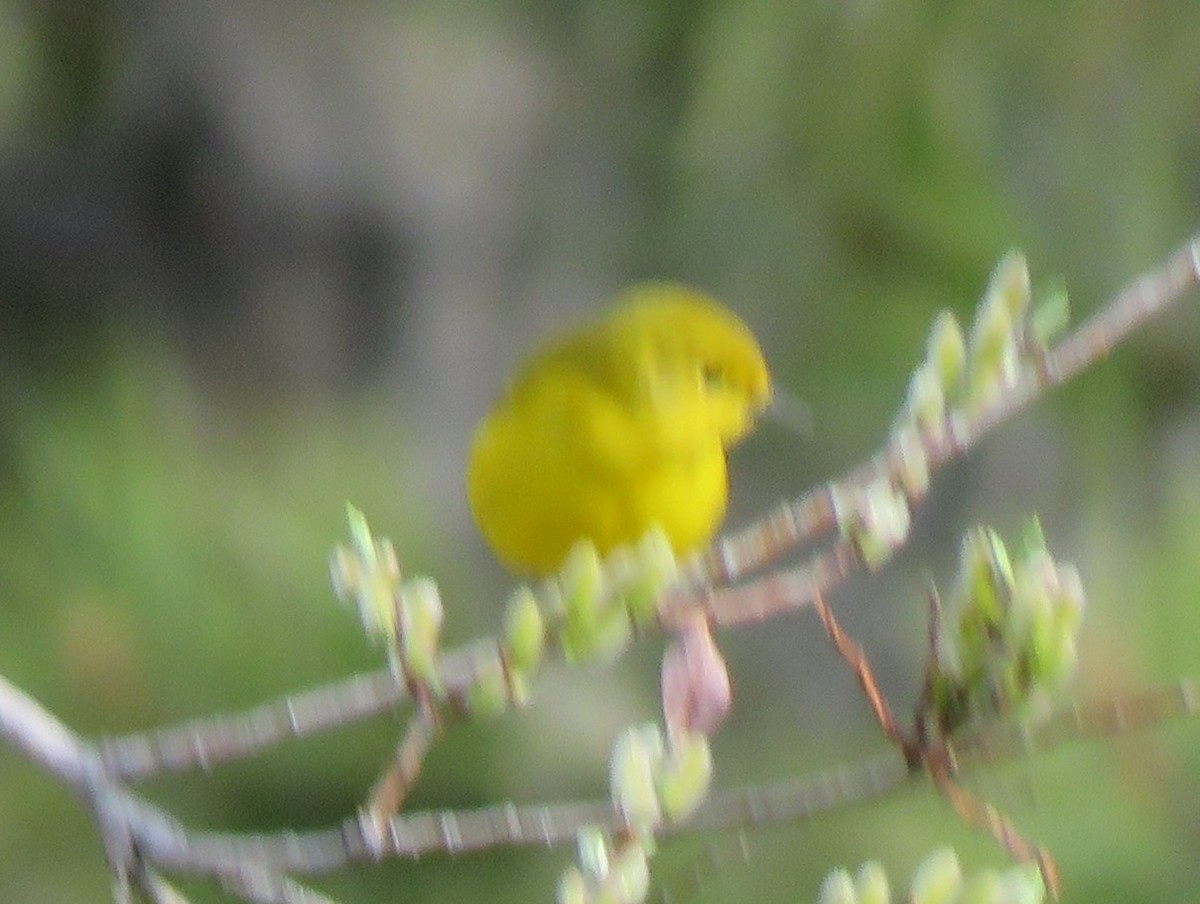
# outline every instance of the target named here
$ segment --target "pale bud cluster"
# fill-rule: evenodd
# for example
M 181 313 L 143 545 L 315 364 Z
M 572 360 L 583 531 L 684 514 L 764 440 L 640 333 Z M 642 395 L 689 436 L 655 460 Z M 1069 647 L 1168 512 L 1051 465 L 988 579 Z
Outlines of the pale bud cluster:
M 336 547 L 331 556 L 331 579 L 336 596 L 343 602 L 355 604 L 367 635 L 381 639 L 386 644 L 391 665 L 397 673 L 436 692 L 439 682 L 436 665 L 444 612 L 436 584 L 430 578 L 419 576 L 404 580 L 392 543 L 386 539 L 374 539 L 364 515 L 349 504 L 346 510 L 352 545 Z
M 647 897 L 650 886 L 650 875 L 646 850 L 639 840 L 630 838 L 615 842 L 595 827 L 585 827 L 577 835 L 577 863 L 567 868 L 561 876 L 556 891 L 556 904 L 641 904 Z
M 1021 864 L 1002 871 L 986 870 L 964 877 L 957 855 L 948 847 L 932 852 L 915 870 L 910 880 L 907 896 L 903 900 L 911 904 L 1043 904 L 1046 889 L 1036 865 Z M 886 872 L 878 862 L 872 861 L 863 864 L 853 877 L 842 867 L 828 874 L 822 884 L 817 899 L 818 904 L 891 904 L 892 897 Z
M 672 733 L 665 738 L 658 725 L 647 723 L 626 729 L 615 742 L 610 762 L 610 791 L 613 802 L 624 818 L 629 830 L 641 837 L 649 837 L 662 822 L 677 822 L 691 814 L 707 794 L 713 771 L 711 753 L 707 737 L 699 732 Z
M 474 659 L 475 673 L 460 700 L 472 715 L 495 715 L 512 704 L 523 705 L 531 698 L 532 677 L 540 664 L 548 637 L 557 641 L 567 662 L 614 658 L 626 648 L 634 630 L 656 619 L 658 601 L 678 578 L 679 566 L 664 531 L 654 527 L 635 544 L 617 547 L 602 558 L 591 542 L 582 541 L 573 547 L 559 573 L 535 591 L 524 584 L 513 591 L 506 604 L 502 637 L 498 643 L 482 642 Z M 355 604 L 367 635 L 384 640 L 393 671 L 440 701 L 445 694 L 437 666 L 444 612 L 436 584 L 424 575 L 404 579 L 393 547 L 389 540 L 374 538 L 361 511 L 347 505 L 351 544 L 335 548 L 330 559 L 332 585 L 339 600 Z
M 347 516 L 352 545 L 336 547 L 330 557 L 331 580 L 335 594 L 342 602 L 355 604 L 365 631 L 372 636 L 391 637 L 396 633 L 396 615 L 394 596 L 401 579 L 401 572 L 394 548 L 388 539 L 374 540 L 364 514 L 353 506 L 347 504 Z
M 665 532 L 656 526 L 634 544 L 618 546 L 602 558 L 592 542 L 580 541 L 572 547 L 556 579 L 548 582 L 542 594 L 548 614 L 556 616 L 559 624 L 558 636 L 564 657 L 568 662 L 612 659 L 624 651 L 631 639 L 634 628 L 649 624 L 656 617 L 658 600 L 678 577 L 678 564 Z
M 662 659 L 662 692 L 666 730 L 653 722 L 629 727 L 615 740 L 608 769 L 611 801 L 623 824 L 614 838 L 593 827 L 581 831 L 577 863 L 567 866 L 558 885 L 559 904 L 641 904 L 649 890 L 649 860 L 654 854 L 656 833 L 662 825 L 687 818 L 707 796 L 714 771 L 708 736 L 720 724 L 730 705 L 731 693 L 726 667 L 702 615 L 683 625 Z M 615 550 L 602 562 L 591 545 L 577 545 L 570 554 L 558 582 L 561 644 L 567 657 L 614 655 L 633 629 L 655 617 L 657 601 L 676 579 L 677 566 L 662 531 L 654 531 L 635 546 Z
M 610 763 L 610 788 L 613 805 L 625 824 L 613 838 L 597 827 L 584 827 L 577 836 L 578 859 L 561 875 L 557 899 L 564 904 L 639 904 L 649 892 L 649 857 L 653 855 L 657 827 L 687 817 L 707 795 L 714 769 L 708 739 L 729 709 L 730 689 L 725 664 L 702 618 L 683 626 L 663 659 L 663 694 L 667 731 L 652 723 L 629 728 L 616 740 Z M 498 642 L 481 642 L 472 659 L 474 674 L 456 699 L 471 715 L 493 715 L 530 700 L 531 678 L 540 664 L 548 638 L 557 641 L 567 661 L 612 658 L 624 650 L 634 630 L 655 620 L 659 601 L 678 579 L 679 567 L 665 532 L 655 527 L 634 545 L 617 547 L 601 558 L 594 544 L 582 541 L 573 547 L 558 574 L 536 591 L 525 585 L 514 589 L 506 604 L 502 636 Z M 436 584 L 427 577 L 403 578 L 392 543 L 374 538 L 362 512 L 347 506 L 351 544 L 333 550 L 330 575 L 338 599 L 355 604 L 368 635 L 384 639 L 394 672 L 439 703 L 446 698 L 438 665 L 443 608 Z
M 1033 306 L 1028 265 L 1021 252 L 1012 251 L 1000 260 L 976 309 L 968 340 L 954 314 L 944 310 L 936 317 L 928 335 L 924 358 L 910 377 L 905 400 L 890 434 L 888 475 L 863 488 L 839 495 L 833 500 L 841 533 L 854 542 L 866 567 L 873 570 L 881 566 L 908 537 L 910 502 L 924 496 L 930 479 L 926 441 L 941 441 L 966 418 L 980 413 L 1010 389 L 1057 333 L 1066 327 L 1068 316 L 1067 294 L 1061 286 L 1054 287 Z
M 560 878 L 557 894 L 558 904 L 640 904 L 649 893 L 649 859 L 655 851 L 655 831 L 665 823 L 687 818 L 707 795 L 713 772 L 711 753 L 706 735 L 696 732 L 679 732 L 665 737 L 659 725 L 648 723 L 628 728 L 616 740 L 610 760 L 609 780 L 612 803 L 624 820 L 624 828 L 614 839 L 595 826 L 579 830 L 576 863 L 568 866 Z
M 934 720 L 946 732 L 976 718 L 1021 710 L 1040 701 L 1073 673 L 1077 658 L 1076 643 L 1085 604 L 1084 591 L 1076 568 L 1056 563 L 1047 550 L 1035 518 L 1013 556 L 995 531 L 976 527 L 963 540 L 957 584 L 942 613 L 930 683 L 929 706 Z
M 912 375 L 897 429 L 910 424 L 925 434 L 938 434 L 944 429 L 947 414 L 960 412 L 972 416 L 988 406 L 1017 382 L 1023 369 L 1066 327 L 1070 315 L 1066 290 L 1058 284 L 1039 294 L 1037 304 L 1033 303 L 1029 267 L 1023 253 L 1011 251 L 998 262 L 976 310 L 967 339 L 952 312 L 942 311 L 935 320 L 927 341 L 925 358 Z
M 1029 271 L 1024 255 L 1018 252 L 1010 252 L 996 265 L 984 296 L 977 308 L 970 335 L 968 401 L 972 410 L 984 407 L 1015 382 L 1019 374 L 1025 338 L 1025 320 L 1030 306 L 1031 290 Z

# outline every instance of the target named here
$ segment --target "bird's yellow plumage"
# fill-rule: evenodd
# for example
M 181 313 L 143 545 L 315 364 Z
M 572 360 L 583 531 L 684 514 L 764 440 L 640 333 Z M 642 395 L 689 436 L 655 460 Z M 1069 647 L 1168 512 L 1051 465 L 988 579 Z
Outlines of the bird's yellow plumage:
M 515 571 L 531 574 L 553 573 L 577 539 L 591 539 L 602 553 L 616 545 L 637 540 L 653 525 L 662 526 L 677 553 L 689 552 L 712 538 L 723 516 L 727 499 L 726 449 L 750 431 L 755 414 L 770 401 L 769 375 L 760 348 L 748 328 L 722 305 L 690 288 L 668 283 L 647 283 L 630 288 L 605 318 L 548 344 L 528 361 L 478 427 L 469 456 L 466 487 L 474 520 L 499 559 Z

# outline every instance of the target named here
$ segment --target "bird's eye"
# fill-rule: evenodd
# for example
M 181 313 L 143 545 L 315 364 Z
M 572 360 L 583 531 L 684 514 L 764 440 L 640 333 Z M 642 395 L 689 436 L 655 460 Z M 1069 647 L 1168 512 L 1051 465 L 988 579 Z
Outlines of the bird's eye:
M 716 389 L 724 387 L 727 382 L 726 374 L 723 368 L 716 364 L 709 362 L 703 362 L 700 366 L 700 377 L 702 385 L 708 389 Z

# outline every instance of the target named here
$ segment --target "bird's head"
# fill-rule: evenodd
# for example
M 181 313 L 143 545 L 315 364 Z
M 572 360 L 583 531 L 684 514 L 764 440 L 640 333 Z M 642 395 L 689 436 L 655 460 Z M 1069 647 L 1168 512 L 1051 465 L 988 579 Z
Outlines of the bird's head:
M 642 283 L 628 289 L 612 316 L 612 325 L 630 337 L 643 372 L 671 393 L 684 392 L 702 402 L 710 423 L 726 446 L 740 439 L 752 428 L 755 416 L 770 403 L 771 391 L 769 372 L 758 343 L 746 325 L 725 307 L 694 289 L 671 283 Z

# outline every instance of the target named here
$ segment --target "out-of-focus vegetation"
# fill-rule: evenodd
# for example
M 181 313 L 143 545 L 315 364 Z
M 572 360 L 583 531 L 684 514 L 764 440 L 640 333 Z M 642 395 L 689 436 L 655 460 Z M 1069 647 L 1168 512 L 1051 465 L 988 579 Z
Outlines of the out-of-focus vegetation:
M 495 630 L 508 583 L 469 527 L 460 476 L 470 430 L 517 353 L 639 276 L 692 280 L 738 309 L 760 334 L 779 381 L 812 405 L 816 430 L 802 438 L 767 425 L 732 460 L 735 523 L 856 461 L 883 436 L 934 313 L 946 305 L 967 313 L 995 260 L 1010 246 L 1024 247 L 1037 274 L 1065 278 L 1080 317 L 1200 226 L 1200 16 L 1191 2 L 832 2 L 358 3 L 0 2 L 0 670 L 85 733 L 126 731 L 243 706 L 377 664 L 378 657 L 326 589 L 325 552 L 341 535 L 347 497 L 393 538 L 407 566 L 439 577 L 450 644 Z M 1194 297 L 1078 382 L 1003 429 L 967 462 L 937 476 L 914 543 L 880 578 L 856 581 L 830 601 L 868 648 L 898 708 L 909 708 L 920 676 L 924 580 L 950 574 L 961 530 L 983 519 L 1006 528 L 1039 511 L 1055 556 L 1079 564 L 1091 605 L 1083 631 L 1081 697 L 1200 671 L 1200 299 Z M 1140 737 L 1064 750 L 974 780 L 1060 859 L 1066 901 L 1190 900 L 1200 885 L 1199 725 L 1180 724 Z M 655 711 L 656 639 L 598 676 L 551 669 L 528 712 L 454 730 L 431 757 L 412 806 L 548 800 L 603 793 L 608 746 L 620 727 Z M 803 615 L 724 638 L 735 686 L 735 714 L 715 744 L 718 784 L 781 778 L 857 755 L 877 741 L 864 706 L 813 618 Z M 699 900 L 810 900 L 830 867 L 877 857 L 899 876 L 940 843 L 956 845 L 968 869 L 1003 863 L 996 846 L 959 825 L 930 792 L 916 791 L 859 812 L 749 835 L 752 863 L 712 876 Z M 251 829 L 329 824 L 353 811 L 400 729 L 387 719 L 207 775 L 154 782 L 147 791 L 196 825 Z M 0 899 L 29 902 L 103 900 L 109 884 L 94 833 L 65 791 L 0 751 Z M 321 884 L 350 901 L 547 900 L 567 852 L 500 852 L 362 869 Z M 662 876 L 687 866 L 697 844 L 668 844 L 656 864 Z M 197 901 L 223 900 L 210 886 L 187 885 Z

